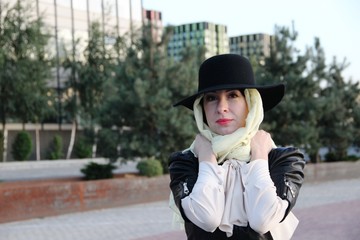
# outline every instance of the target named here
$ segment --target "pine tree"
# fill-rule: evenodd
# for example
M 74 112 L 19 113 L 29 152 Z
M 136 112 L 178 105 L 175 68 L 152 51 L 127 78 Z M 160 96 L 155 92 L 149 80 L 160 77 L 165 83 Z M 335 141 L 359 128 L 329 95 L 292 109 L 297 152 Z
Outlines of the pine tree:
M 354 106 L 355 104 L 354 111 L 354 135 L 353 139 L 354 139 L 353 143 L 355 147 L 360 148 L 360 94 L 359 94 L 356 100 Z
M 265 59 L 265 66 L 257 71 L 257 80 L 263 84 L 282 83 L 286 84 L 286 93 L 282 102 L 276 108 L 265 114 L 264 123 L 263 127 L 269 131 L 274 133 L 273 137 L 276 144 L 284 146 L 293 145 L 303 148 L 310 155 L 315 156 L 319 147 L 319 132 L 317 128 L 317 124 L 319 105 L 318 99 L 315 97 L 319 95 L 319 79 L 314 77 L 315 72 L 308 69 L 311 59 L 311 52 L 308 48 L 303 55 L 294 45 L 297 38 L 297 32 L 291 31 L 285 27 L 276 27 L 274 44 L 271 49 L 271 53 L 269 57 Z
M 111 72 L 109 55 L 104 42 L 105 33 L 101 31 L 99 22 L 95 22 L 91 25 L 89 41 L 84 53 L 85 61 L 82 61 L 78 71 L 78 80 L 76 89 L 79 97 L 80 107 L 81 105 L 82 119 L 92 128 L 96 122 L 98 115 L 104 96 L 104 86 L 109 81 Z
M 99 116 L 99 112 L 102 106 L 105 93 L 104 91 L 110 80 L 112 71 L 111 62 L 112 55 L 111 50 L 112 50 L 105 42 L 105 38 L 109 33 L 102 31 L 99 22 L 93 22 L 90 27 L 88 43 L 83 53 L 77 53 L 76 47 L 79 43 L 80 38 L 72 43 L 76 45 L 74 46 L 71 54 L 66 54 L 65 60 L 62 64 L 63 67 L 70 72 L 69 80 L 66 84 L 66 92 L 68 95 L 65 104 L 66 113 L 73 123 L 72 136 L 67 154 L 67 158 L 71 156 L 72 147 L 75 141 L 75 134 L 78 124 L 80 124 L 89 131 L 92 132 L 89 136 L 91 136 L 94 145 L 93 149 L 96 149 L 96 131 L 95 129 L 98 124 Z M 96 155 L 95 151 L 92 156 Z M 80 123 L 78 123 L 78 119 L 80 119 Z
M 49 78 L 51 69 L 50 60 L 46 58 L 46 47 L 50 36 L 45 32 L 45 28 L 41 18 L 31 17 L 31 5 L 25 5 L 19 1 L 15 5 L 9 8 L 0 8 L 1 13 L 0 15 L 5 17 L 1 20 L 0 44 L 1 48 L 0 53 L 0 71 L 1 77 L 0 88 L 1 106 L 2 110 L 1 113 L 3 125 L 8 117 L 22 120 L 23 123 L 30 121 L 37 122 L 46 116 L 46 110 L 50 108 L 47 103 L 47 91 L 46 80 Z
M 11 119 L 15 120 L 19 120 L 23 123 L 31 122 L 40 123 L 46 116 L 51 114 L 53 109 L 48 103 L 47 89 L 46 82 L 49 78 L 51 73 L 51 61 L 47 58 L 46 48 L 49 38 L 43 22 L 41 18 L 33 17 L 32 12 L 33 8 L 31 4 L 26 4 L 21 1 L 17 1 L 12 7 L 7 4 L 0 3 L 0 117 L 4 130 L 7 121 Z M 4 146 L 4 160 L 6 160 L 6 149 Z
M 150 35 L 146 34 L 142 37 L 133 37 L 131 43 L 120 39 L 118 47 L 127 55 L 121 60 L 116 68 L 116 76 L 113 85 L 114 92 L 108 97 L 102 116 L 102 127 L 117 126 L 121 131 L 120 139 L 121 155 L 126 158 L 138 156 L 143 157 L 154 157 L 162 161 L 165 167 L 167 158 L 171 152 L 187 147 L 194 136 L 194 123 L 191 113 L 182 108 L 174 109 L 171 105 L 176 101 L 193 93 L 197 82 L 197 69 L 200 61 L 201 51 L 184 53 L 182 62 L 175 62 L 166 55 L 167 39 L 172 29 L 168 28 L 161 42 L 154 42 Z
M 359 132 L 357 120 L 359 108 L 359 104 L 357 100 L 360 94 L 359 82 L 345 81 L 343 76 L 343 72 L 347 65 L 345 61 L 342 63 L 338 63 L 335 58 L 334 58 L 329 70 L 330 76 L 326 85 L 320 95 L 325 99 L 323 107 L 323 113 L 319 122 L 319 125 L 321 129 L 321 137 L 324 143 L 329 149 L 330 154 L 332 155 L 332 159 L 337 161 L 346 160 L 347 156 L 347 149 L 356 142 L 356 138 L 354 138 Z
M 347 149 L 353 144 L 357 144 L 356 137 L 359 133 L 357 119 L 358 119 L 359 103 L 359 83 L 344 80 L 342 73 L 348 64 L 338 64 L 335 59 L 330 66 L 326 65 L 325 54 L 319 39 L 315 37 L 314 46 L 306 49 L 305 53 L 301 54 L 294 46 L 298 34 L 284 27 L 276 27 L 275 40 L 270 57 L 266 58 L 265 67 L 257 66 L 257 79 L 264 84 L 283 82 L 286 86 L 286 93 L 284 99 L 276 108 L 265 114 L 263 127 L 273 133 L 275 142 L 279 145 L 294 145 L 302 148 L 309 154 L 311 161 L 318 162 L 319 158 L 318 152 L 321 147 L 328 147 L 332 155 L 338 160 L 345 160 Z

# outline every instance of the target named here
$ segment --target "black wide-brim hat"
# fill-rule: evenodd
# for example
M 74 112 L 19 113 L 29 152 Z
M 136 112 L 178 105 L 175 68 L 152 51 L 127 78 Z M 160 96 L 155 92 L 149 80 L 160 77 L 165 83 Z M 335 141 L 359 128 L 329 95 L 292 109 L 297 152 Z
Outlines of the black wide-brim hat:
M 209 58 L 202 63 L 199 69 L 198 78 L 198 92 L 174 104 L 173 106 L 183 105 L 193 111 L 193 103 L 199 95 L 209 92 L 212 92 L 220 90 L 235 89 L 257 89 L 261 96 L 263 104 L 264 111 L 268 111 L 277 105 L 283 98 L 285 91 L 285 84 L 265 85 L 256 85 L 252 67 L 249 61 L 245 57 L 235 54 L 224 54 L 218 55 Z

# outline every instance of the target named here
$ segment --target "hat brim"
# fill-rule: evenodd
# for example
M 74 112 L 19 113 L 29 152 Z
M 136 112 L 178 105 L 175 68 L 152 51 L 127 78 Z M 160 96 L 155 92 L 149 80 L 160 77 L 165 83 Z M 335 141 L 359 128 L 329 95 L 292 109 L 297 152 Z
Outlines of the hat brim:
M 261 96 L 263 104 L 264 111 L 268 111 L 277 105 L 282 99 L 285 93 L 285 85 L 281 84 L 262 86 L 238 84 L 230 84 L 228 85 L 223 85 L 204 89 L 189 97 L 185 98 L 178 102 L 173 105 L 175 107 L 181 105 L 186 107 L 191 110 L 193 110 L 193 106 L 194 102 L 198 96 L 205 93 L 210 92 L 221 90 L 236 89 L 257 89 Z

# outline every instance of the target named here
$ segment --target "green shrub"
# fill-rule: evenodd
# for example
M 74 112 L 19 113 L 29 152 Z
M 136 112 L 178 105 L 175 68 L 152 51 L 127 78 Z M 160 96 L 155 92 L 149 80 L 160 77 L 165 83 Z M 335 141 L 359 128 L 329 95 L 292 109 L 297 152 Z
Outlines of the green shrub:
M 141 161 L 137 164 L 137 168 L 139 171 L 140 175 L 141 175 L 149 177 L 158 176 L 163 174 L 163 169 L 162 165 L 160 161 L 153 158 L 149 158 L 151 159 L 146 159 Z
M 85 137 L 79 137 L 74 146 L 74 153 L 76 157 L 81 159 L 84 158 L 88 158 L 92 156 L 92 145 L 87 141 Z
M 348 155 L 346 161 L 356 161 L 360 160 L 360 157 L 355 155 Z
M 116 165 L 115 167 L 112 163 L 104 164 L 100 164 L 93 162 L 89 162 L 85 167 L 81 169 L 81 172 L 85 175 L 84 178 L 86 180 L 91 180 L 106 179 L 113 178 L 113 170 L 116 169 Z
M 339 161 L 338 157 L 337 156 L 334 152 L 329 152 L 325 154 L 325 161 L 328 162 L 334 162 Z
M 57 135 L 55 135 L 52 142 L 51 141 L 48 153 L 48 159 L 53 160 L 59 159 L 63 158 L 63 145 L 61 136 Z
M 20 161 L 27 160 L 30 155 L 32 151 L 32 143 L 31 138 L 29 133 L 25 131 L 20 131 L 16 136 L 14 141 L 12 145 L 12 154 L 14 159 Z

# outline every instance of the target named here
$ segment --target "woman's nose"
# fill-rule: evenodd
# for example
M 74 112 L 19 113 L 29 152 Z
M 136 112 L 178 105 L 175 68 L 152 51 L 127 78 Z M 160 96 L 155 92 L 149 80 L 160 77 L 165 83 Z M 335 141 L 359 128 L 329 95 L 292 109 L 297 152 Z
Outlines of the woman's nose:
M 228 103 L 226 98 L 219 98 L 217 109 L 219 113 L 227 112 L 228 110 Z

